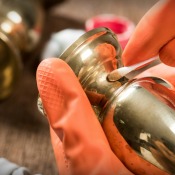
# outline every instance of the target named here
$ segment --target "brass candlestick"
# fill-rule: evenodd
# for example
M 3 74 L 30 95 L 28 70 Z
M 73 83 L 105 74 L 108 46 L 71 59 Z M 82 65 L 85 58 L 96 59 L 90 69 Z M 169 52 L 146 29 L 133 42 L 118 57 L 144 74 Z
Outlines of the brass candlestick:
M 110 82 L 107 77 L 112 70 L 122 67 L 121 56 L 121 50 L 115 34 L 107 28 L 97 28 L 86 33 L 82 36 L 74 43 L 60 56 L 73 70 L 80 82 L 103 128 L 113 151 L 125 165 L 129 169 L 136 174 L 143 175 L 158 175 L 175 174 L 175 114 L 175 93 L 171 91 L 168 83 L 161 79 L 154 77 L 148 77 L 130 80 L 128 81 L 125 77 L 115 82 Z M 39 101 L 39 109 L 42 110 L 42 103 L 40 98 Z

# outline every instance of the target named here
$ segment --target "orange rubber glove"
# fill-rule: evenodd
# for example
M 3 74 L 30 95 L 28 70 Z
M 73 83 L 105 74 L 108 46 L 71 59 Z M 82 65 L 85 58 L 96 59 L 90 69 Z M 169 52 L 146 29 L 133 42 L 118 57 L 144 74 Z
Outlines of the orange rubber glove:
M 168 66 L 162 63 L 161 63 L 157 65 L 156 65 L 141 73 L 137 76 L 137 78 L 146 77 L 152 76 L 160 78 L 166 81 L 170 86 L 173 91 L 175 91 L 175 68 L 173 67 Z
M 61 60 L 57 59 L 45 59 L 39 66 L 37 72 L 37 82 L 40 96 L 42 100 L 43 104 L 50 126 L 51 135 L 53 148 L 54 150 L 60 175 L 93 175 L 131 175 L 132 173 L 126 169 L 120 161 L 114 154 L 110 148 L 109 144 L 100 124 L 85 94 L 80 85 L 78 80 L 72 71 L 66 63 Z
M 137 26 L 124 51 L 122 57 L 124 65 L 127 66 L 134 64 L 138 62 L 143 61 L 152 57 L 159 55 L 162 62 L 166 64 L 171 66 L 175 66 L 175 11 L 175 0 L 161 0 L 146 13 Z
M 98 121 L 94 112 L 77 78 L 71 69 L 64 61 L 55 58 L 43 60 L 37 69 L 37 82 L 40 95 L 50 126 L 50 128 L 52 143 L 60 175 L 67 175 L 71 174 L 76 175 L 92 175 L 90 174 L 99 175 L 130 175 L 132 174 L 120 161 L 114 154 L 111 149 L 99 121 Z M 172 84 L 172 90 L 175 85 L 174 77 L 175 73 L 175 69 L 163 64 L 160 64 L 144 72 L 137 77 L 150 76 L 156 76 L 164 79 Z M 137 164 L 138 159 L 135 159 L 133 163 Z M 165 75 L 164 72 L 170 72 Z M 142 171 L 140 168 L 138 171 Z

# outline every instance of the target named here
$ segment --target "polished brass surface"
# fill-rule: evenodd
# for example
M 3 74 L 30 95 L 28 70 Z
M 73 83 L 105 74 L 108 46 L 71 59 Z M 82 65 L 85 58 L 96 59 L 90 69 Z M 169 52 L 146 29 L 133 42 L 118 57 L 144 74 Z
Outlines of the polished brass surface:
M 98 103 L 105 103 L 112 95 L 122 84 L 121 82 L 112 83 L 107 81 L 107 77 L 108 73 L 117 68 L 122 67 L 121 58 L 121 48 L 117 41 L 116 35 L 110 30 L 106 28 L 97 28 L 99 29 L 92 30 L 83 35 L 60 56 L 60 58 L 66 61 L 73 70 L 77 76 L 87 95 L 96 113 L 99 114 L 101 111 L 101 105 Z
M 1 91 L 0 96 L 0 100 L 4 99 L 11 93 L 18 78 L 21 70 L 22 65 L 20 55 L 21 51 L 29 51 L 35 47 L 39 40 L 41 33 L 42 24 L 43 18 L 43 13 L 42 9 L 38 3 L 32 0 L 0 0 L 0 8 L 1 6 L 0 13 L 0 55 L 1 53 L 0 60 L 1 66 L 0 73 L 0 89 Z
M 167 171 L 172 174 L 175 173 L 175 93 L 168 89 L 165 85 L 167 85 L 163 80 L 150 77 L 134 80 L 130 83 L 128 83 L 124 90 L 110 103 L 115 108 L 113 114 L 114 118 L 114 122 L 116 126 L 129 145 L 142 157 L 158 167 Z
M 139 79 L 132 80 L 127 83 L 111 98 L 106 105 L 105 109 L 100 117 L 104 119 L 102 125 L 112 149 L 116 155 L 120 158 L 124 164 L 136 174 L 175 174 L 175 160 L 175 132 L 174 128 L 175 124 L 175 93 L 170 89 L 168 84 L 162 80 L 154 77 L 147 77 Z M 153 165 L 163 171 L 160 173 L 158 169 L 151 167 L 147 165 L 146 161 L 150 162 Z M 119 133 L 123 136 L 120 139 Z M 139 173 L 138 172 L 142 169 L 143 170 Z M 128 158 L 130 156 L 133 158 Z
M 168 84 L 161 79 L 154 77 L 147 77 L 139 79 L 128 80 L 124 78 L 114 82 L 108 81 L 107 76 L 112 70 L 122 67 L 121 58 L 121 48 L 114 33 L 106 28 L 98 28 L 86 33 L 82 36 L 60 56 L 72 69 L 75 73 L 79 80 L 103 128 L 112 149 L 124 164 L 129 169 L 136 174 L 157 175 L 175 174 L 175 113 L 174 109 L 175 105 L 175 93 L 170 88 Z M 40 98 L 38 107 L 43 111 Z

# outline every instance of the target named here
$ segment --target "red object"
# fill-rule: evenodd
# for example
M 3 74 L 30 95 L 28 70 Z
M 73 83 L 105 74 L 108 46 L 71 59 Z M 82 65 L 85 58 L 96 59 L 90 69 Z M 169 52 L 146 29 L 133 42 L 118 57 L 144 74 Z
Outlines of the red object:
M 89 19 L 85 22 L 85 30 L 87 31 L 91 30 L 95 28 L 102 27 L 106 27 L 110 29 L 115 33 L 117 34 L 117 37 L 123 49 L 124 49 L 131 35 L 135 28 L 135 24 L 133 22 L 126 18 L 121 16 L 118 16 L 110 14 L 103 14 L 96 16 Z

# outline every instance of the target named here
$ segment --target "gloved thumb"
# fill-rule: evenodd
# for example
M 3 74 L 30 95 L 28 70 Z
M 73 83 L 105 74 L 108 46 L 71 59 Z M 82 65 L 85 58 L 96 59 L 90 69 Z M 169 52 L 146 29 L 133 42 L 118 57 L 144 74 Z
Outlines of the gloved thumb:
M 106 175 L 115 174 L 126 175 L 132 174 L 124 166 L 114 154 L 111 150 L 107 140 L 98 120 L 83 90 L 77 78 L 73 72 L 70 68 L 64 61 L 55 58 L 42 61 L 38 68 L 37 73 L 37 82 L 40 96 L 42 100 L 43 104 L 51 129 L 52 142 L 59 169 L 61 174 L 74 174 L 79 175 L 102 174 Z

